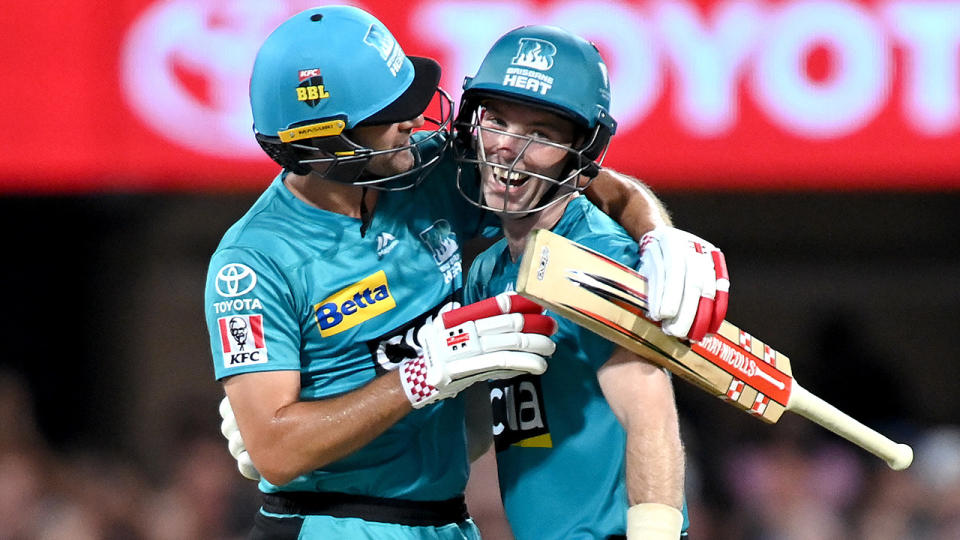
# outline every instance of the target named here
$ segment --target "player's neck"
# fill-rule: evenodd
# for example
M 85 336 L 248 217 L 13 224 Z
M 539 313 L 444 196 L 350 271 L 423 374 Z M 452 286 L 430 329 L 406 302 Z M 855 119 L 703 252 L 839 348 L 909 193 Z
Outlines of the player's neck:
M 368 189 L 364 198 L 362 188 L 358 186 L 331 181 L 314 174 L 306 176 L 297 175 L 291 172 L 285 176 L 284 183 L 294 196 L 308 205 L 324 210 L 345 215 L 349 217 L 360 218 L 360 209 L 362 196 L 368 210 L 372 213 L 378 198 L 378 190 Z
M 538 212 L 524 216 L 501 216 L 502 226 L 505 238 L 507 239 L 511 260 L 516 261 L 524 251 L 530 232 L 536 229 L 550 229 L 559 221 L 572 197 L 566 197 L 565 199 Z

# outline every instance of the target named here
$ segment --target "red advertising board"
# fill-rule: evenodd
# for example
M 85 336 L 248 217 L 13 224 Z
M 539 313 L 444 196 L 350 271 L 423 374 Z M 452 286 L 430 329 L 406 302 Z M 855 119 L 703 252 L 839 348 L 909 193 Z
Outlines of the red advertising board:
M 659 189 L 960 189 L 960 0 L 922 1 L 781 0 L 673 1 L 567 0 L 409 0 L 405 2 L 371 1 L 355 4 L 376 14 L 393 32 L 408 54 L 433 56 L 444 66 L 443 86 L 457 97 L 463 76 L 473 74 L 486 50 L 500 34 L 520 24 L 555 24 L 594 40 L 608 62 L 613 94 L 612 114 L 620 122 L 606 164 L 643 178 Z M 252 61 L 262 39 L 287 16 L 319 2 L 240 0 L 120 0 L 113 2 L 12 2 L 4 7 L 3 82 L 0 88 L 4 119 L 0 137 L 0 192 L 58 192 L 154 190 L 248 190 L 261 188 L 277 170 L 252 139 L 247 89 Z

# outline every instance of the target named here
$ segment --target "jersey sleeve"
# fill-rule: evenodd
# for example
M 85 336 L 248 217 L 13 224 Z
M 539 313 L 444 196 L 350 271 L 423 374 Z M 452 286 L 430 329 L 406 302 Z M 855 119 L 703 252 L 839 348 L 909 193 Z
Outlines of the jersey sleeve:
M 206 284 L 204 309 L 216 379 L 249 372 L 288 370 L 300 370 L 299 346 L 301 332 L 293 295 L 287 279 L 273 260 L 256 250 L 241 248 L 228 248 L 216 252 L 211 259 Z

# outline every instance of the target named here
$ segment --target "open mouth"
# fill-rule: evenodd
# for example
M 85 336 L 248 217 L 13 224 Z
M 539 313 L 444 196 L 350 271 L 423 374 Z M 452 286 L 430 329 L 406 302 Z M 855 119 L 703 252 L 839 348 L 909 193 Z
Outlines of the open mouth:
M 514 171 L 506 171 L 494 168 L 493 171 L 493 175 L 496 180 L 505 185 L 512 186 L 522 186 L 530 177 L 530 175 Z

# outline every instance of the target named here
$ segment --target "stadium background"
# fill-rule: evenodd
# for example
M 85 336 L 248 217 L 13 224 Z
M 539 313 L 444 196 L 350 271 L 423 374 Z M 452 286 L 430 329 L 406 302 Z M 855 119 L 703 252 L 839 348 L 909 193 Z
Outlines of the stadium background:
M 597 42 L 610 66 L 615 116 L 621 124 L 606 164 L 646 180 L 664 200 L 678 225 L 718 244 L 727 254 L 733 285 L 729 319 L 790 356 L 797 378 L 804 386 L 870 425 L 916 446 L 917 462 L 907 473 L 889 473 L 881 462 L 799 418 L 767 427 L 680 382 L 676 387 L 690 464 L 688 491 L 696 538 L 954 538 L 960 536 L 960 411 L 956 344 L 960 304 L 960 2 L 747 1 L 608 2 L 564 1 L 490 2 L 419 0 L 405 3 L 363 2 L 393 30 L 408 54 L 432 55 L 445 66 L 444 87 L 454 94 L 496 36 L 521 23 L 560 24 Z M 0 223 L 3 233 L 3 358 L 0 362 L 0 538 L 229 538 L 246 528 L 255 489 L 236 475 L 218 433 L 220 386 L 213 381 L 202 311 L 202 292 L 207 260 L 224 230 L 241 215 L 276 171 L 250 137 L 246 89 L 252 55 L 268 31 L 287 15 L 317 2 L 152 0 L 41 2 L 8 5 L 1 16 L 5 67 L 0 88 Z

